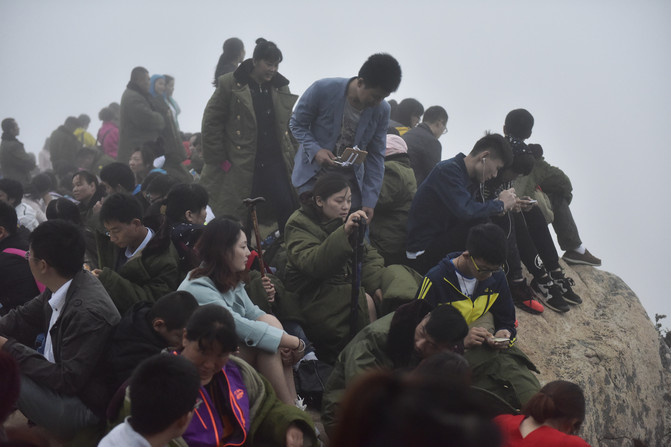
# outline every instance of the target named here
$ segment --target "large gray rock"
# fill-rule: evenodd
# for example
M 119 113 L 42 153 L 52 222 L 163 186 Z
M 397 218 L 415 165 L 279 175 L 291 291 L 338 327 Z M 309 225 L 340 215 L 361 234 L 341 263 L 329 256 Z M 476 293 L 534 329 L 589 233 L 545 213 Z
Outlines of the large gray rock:
M 632 446 L 635 439 L 642 441 L 648 446 L 671 446 L 671 353 L 661 339 L 637 297 L 629 287 L 617 276 L 588 266 L 565 266 L 567 275 L 573 277 L 576 283 L 574 289 L 585 301 L 581 306 L 573 306 L 567 314 L 559 314 L 549 309 L 537 316 L 518 311 L 518 346 L 525 351 L 541 372 L 539 379 L 542 385 L 553 380 L 562 379 L 575 382 L 584 389 L 587 402 L 587 416 L 580 435 L 595 447 Z

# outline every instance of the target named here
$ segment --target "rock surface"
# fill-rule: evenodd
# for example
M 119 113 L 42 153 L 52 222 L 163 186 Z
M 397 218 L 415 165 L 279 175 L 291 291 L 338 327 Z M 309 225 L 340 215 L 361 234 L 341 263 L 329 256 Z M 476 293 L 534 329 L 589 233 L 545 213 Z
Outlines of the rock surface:
M 575 382 L 583 388 L 587 403 L 587 414 L 580 435 L 594 447 L 633 446 L 636 439 L 648 446 L 671 446 L 671 352 L 661 339 L 637 297 L 629 287 L 617 276 L 589 266 L 564 266 L 567 274 L 575 280 L 574 291 L 582 297 L 584 304 L 573 306 L 567 314 L 560 314 L 548 309 L 538 317 L 518 310 L 518 346 L 525 351 L 541 372 L 539 379 L 542 385 L 553 380 L 562 379 Z

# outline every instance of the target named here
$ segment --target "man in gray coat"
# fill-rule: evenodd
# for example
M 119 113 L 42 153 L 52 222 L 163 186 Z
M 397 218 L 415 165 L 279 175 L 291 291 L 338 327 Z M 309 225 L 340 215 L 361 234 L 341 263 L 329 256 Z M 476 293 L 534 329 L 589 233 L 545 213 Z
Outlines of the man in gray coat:
M 135 148 L 140 147 L 146 142 L 155 141 L 164 127 L 165 122 L 162 116 L 153 106 L 149 95 L 150 79 L 148 71 L 145 67 L 136 67 L 132 70 L 130 80 L 122 96 L 120 108 L 119 142 L 117 160 L 123 163 L 128 163 L 130 156 Z
M 85 244 L 81 231 L 73 224 L 58 219 L 41 223 L 31 234 L 27 258 L 34 278 L 46 286 L 46 290 L 38 296 L 0 319 L 0 349 L 10 354 L 18 362 L 21 373 L 21 388 L 17 406 L 26 417 L 63 439 L 70 439 L 82 428 L 97 424 L 103 417 L 109 397 L 103 379 L 104 373 L 101 359 L 114 327 L 120 320 L 120 316 L 107 292 L 98 280 L 82 268 L 84 258 Z M 35 347 L 36 336 L 46 333 L 42 354 Z

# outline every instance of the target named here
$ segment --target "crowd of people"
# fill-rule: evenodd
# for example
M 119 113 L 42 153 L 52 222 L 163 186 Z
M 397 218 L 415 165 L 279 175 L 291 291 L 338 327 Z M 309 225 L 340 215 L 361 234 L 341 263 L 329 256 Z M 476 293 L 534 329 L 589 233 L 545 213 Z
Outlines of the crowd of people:
M 215 91 L 204 109 L 201 131 L 191 134 L 179 129 L 180 108 L 173 96 L 176 78 L 135 66 L 120 101 L 104 107 L 98 116 L 102 124 L 95 138 L 88 130 L 92 120 L 85 114 L 70 117 L 50 135 L 37 158 L 23 147 L 15 119 L 3 119 L 0 170 L 0 425 L 15 408 L 55 438 L 78 445 L 124 446 L 317 445 L 328 435 L 333 446 L 380 445 L 588 445 L 575 435 L 585 417 L 585 399 L 577 385 L 559 380 L 541 387 L 533 361 L 516 345 L 516 308 L 537 315 L 547 308 L 563 314 L 582 302 L 562 268 L 549 228 L 552 223 L 566 263 L 598 266 L 601 262 L 584 247 L 570 209 L 572 186 L 565 173 L 545 161 L 541 145 L 528 144 L 535 118 L 525 109 L 513 109 L 504 119 L 503 134 L 487 133 L 470 150 L 443 161 L 440 137 L 447 132 L 448 113 L 440 106 L 425 107 L 415 98 L 385 101 L 401 84 L 401 65 L 385 52 L 371 55 L 354 77 L 317 79 L 300 97 L 289 90 L 289 80 L 277 72 L 284 55 L 275 43 L 259 38 L 249 59 L 241 39 L 226 39 L 214 76 Z M 38 443 L 28 429 L 1 430 L 0 438 Z M 325 434 L 320 434 L 306 409 L 306 403 L 321 411 Z M 528 285 L 522 263 L 532 279 Z

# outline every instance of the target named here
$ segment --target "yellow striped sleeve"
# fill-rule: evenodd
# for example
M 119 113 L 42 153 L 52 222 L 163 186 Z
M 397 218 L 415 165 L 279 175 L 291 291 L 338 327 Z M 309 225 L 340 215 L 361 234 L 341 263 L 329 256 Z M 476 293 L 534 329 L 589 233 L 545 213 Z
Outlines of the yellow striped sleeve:
M 426 295 L 430 289 L 432 285 L 432 284 L 431 280 L 427 277 L 426 276 L 423 280 L 418 297 L 418 299 L 425 299 Z

